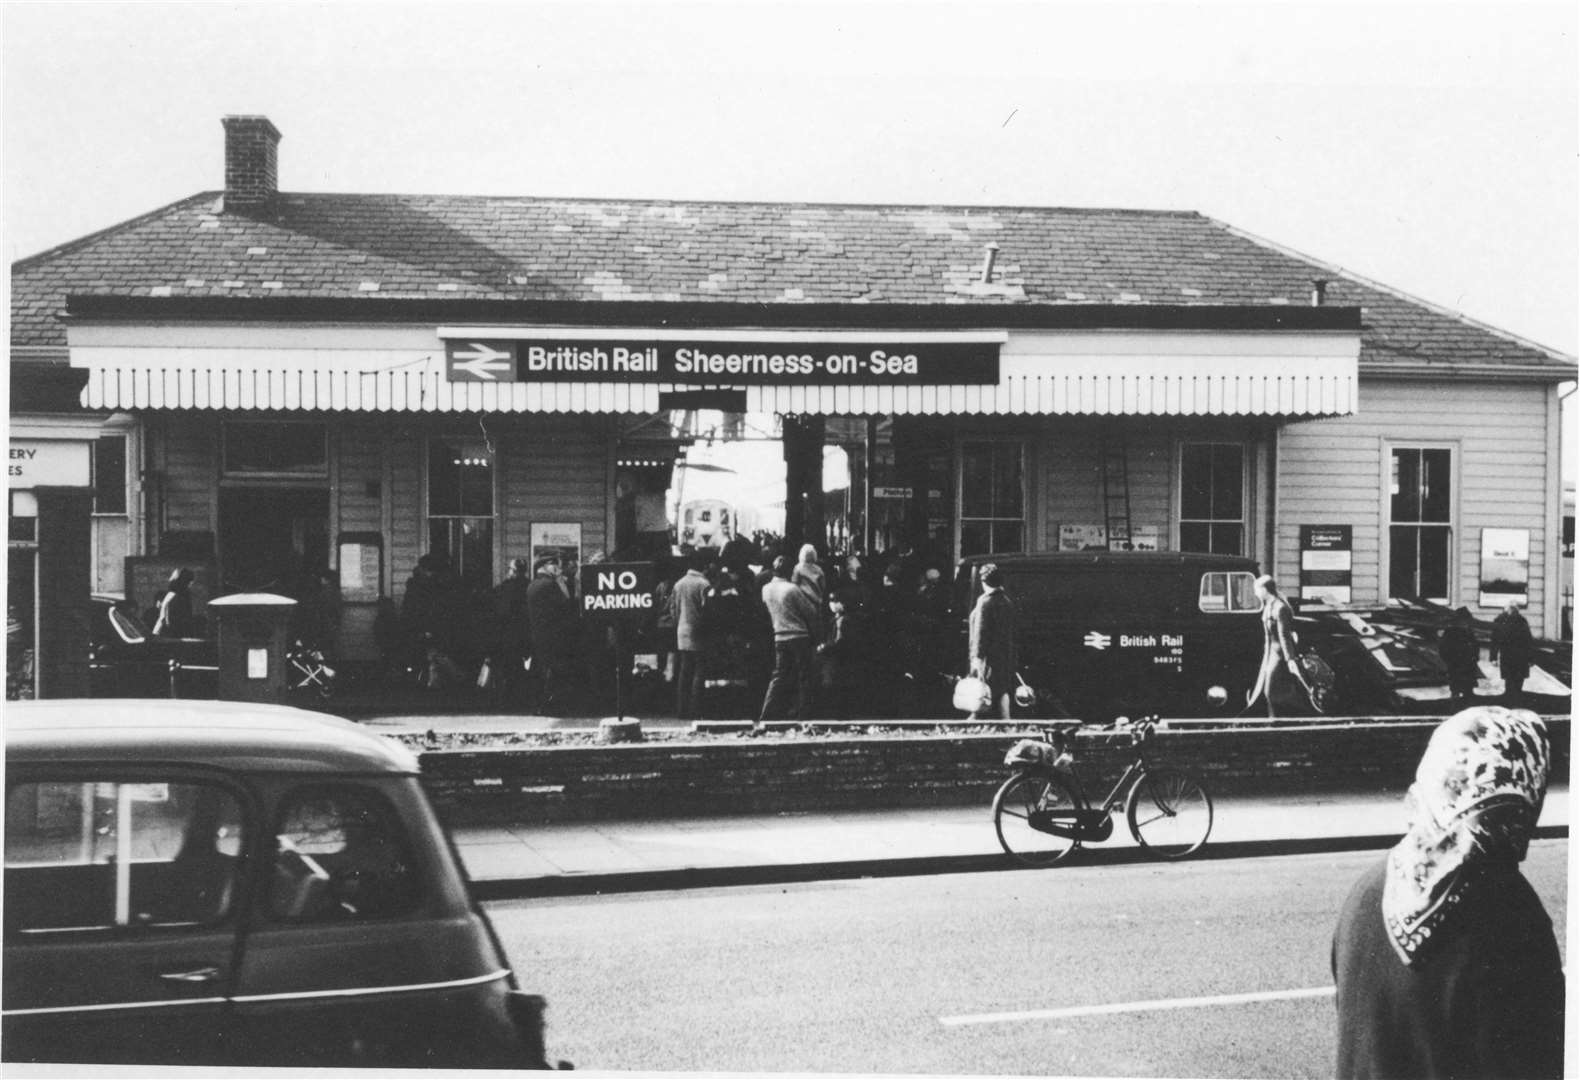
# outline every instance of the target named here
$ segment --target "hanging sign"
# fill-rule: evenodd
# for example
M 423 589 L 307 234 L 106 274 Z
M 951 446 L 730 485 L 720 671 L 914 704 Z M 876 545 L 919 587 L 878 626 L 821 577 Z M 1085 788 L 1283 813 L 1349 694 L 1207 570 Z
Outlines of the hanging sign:
M 534 339 L 482 340 L 463 338 L 446 341 L 446 371 L 449 381 L 514 382 L 655 383 L 714 386 L 749 385 L 855 386 L 996 384 L 999 379 L 999 346 L 998 342 L 908 341 L 901 336 L 889 342 L 775 341 L 650 340 L 612 337 L 599 340 Z
M 1528 603 L 1529 564 L 1530 558 L 1530 529 L 1483 528 L 1481 534 L 1480 605 L 1486 607 L 1502 606 L 1512 601 L 1521 604 Z
M 1352 596 L 1353 529 L 1351 525 L 1302 525 L 1299 529 L 1301 555 L 1300 570 L 1300 599 L 1321 604 L 1349 604 Z

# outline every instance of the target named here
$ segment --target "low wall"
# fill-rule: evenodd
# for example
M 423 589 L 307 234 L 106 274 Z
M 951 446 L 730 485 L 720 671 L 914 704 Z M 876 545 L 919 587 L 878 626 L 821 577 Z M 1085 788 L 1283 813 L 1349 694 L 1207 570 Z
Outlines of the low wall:
M 714 737 L 715 741 L 430 751 L 421 755 L 423 781 L 441 816 L 451 825 L 625 819 L 941 805 L 986 805 L 1006 773 L 1002 758 L 1015 736 L 879 736 L 799 739 Z M 1160 731 L 1151 747 L 1152 760 L 1196 773 L 1214 794 L 1355 790 L 1405 792 L 1435 721 L 1245 729 Z M 1077 757 L 1089 798 L 1102 799 L 1129 759 L 1128 740 L 1099 732 L 1077 738 Z M 1554 749 L 1553 780 L 1567 783 L 1570 722 L 1548 722 Z

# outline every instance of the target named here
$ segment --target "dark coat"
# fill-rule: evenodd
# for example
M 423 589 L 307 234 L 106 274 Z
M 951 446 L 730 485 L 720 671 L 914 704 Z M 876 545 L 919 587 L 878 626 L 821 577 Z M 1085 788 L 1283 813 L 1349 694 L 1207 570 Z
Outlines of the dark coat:
M 1517 611 L 1505 611 L 1494 620 L 1491 638 L 1491 652 L 1499 663 L 1501 672 L 1509 690 L 1519 690 L 1528 675 L 1534 655 L 1534 642 L 1527 620 Z
M 1449 684 L 1457 693 L 1469 693 L 1474 690 L 1480 674 L 1479 666 L 1480 648 L 1470 630 L 1463 626 L 1452 625 L 1443 630 L 1439 638 L 1438 647 L 1439 654 L 1447 669 Z
M 575 622 L 575 604 L 554 577 L 538 574 L 526 589 L 526 605 L 531 647 L 534 655 L 541 657 L 559 656 L 573 651 L 577 641 Z
M 1559 1077 L 1562 1073 L 1565 983 L 1552 924 L 1534 890 L 1514 865 L 1488 868 L 1486 878 L 1466 890 L 1460 909 L 1442 925 L 1412 967 L 1404 965 L 1387 936 L 1381 909 L 1386 856 L 1364 874 L 1341 909 L 1332 949 L 1338 1024 L 1336 1076 L 1340 1078 L 1400 1077 L 1529 1078 Z
M 161 595 L 158 606 L 158 613 L 153 630 L 158 636 L 180 638 L 198 636 L 192 596 L 187 590 L 168 589 Z
M 1017 666 L 1014 605 L 1003 589 L 983 591 L 971 613 L 969 623 L 970 640 L 969 657 L 971 661 L 983 660 L 984 678 L 995 695 L 1014 689 Z
M 499 585 L 495 593 L 495 602 L 500 625 L 501 647 L 506 654 L 512 657 L 525 656 L 530 650 L 530 631 L 527 615 L 527 593 L 530 583 L 526 576 L 508 578 Z

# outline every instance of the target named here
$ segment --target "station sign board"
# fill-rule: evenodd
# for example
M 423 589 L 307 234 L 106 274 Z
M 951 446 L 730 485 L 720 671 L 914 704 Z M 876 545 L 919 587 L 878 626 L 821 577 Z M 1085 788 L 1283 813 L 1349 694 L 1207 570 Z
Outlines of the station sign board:
M 580 566 L 579 581 L 582 612 L 586 616 L 615 620 L 644 621 L 653 614 L 654 594 L 658 583 L 656 567 L 646 562 L 612 563 L 605 562 Z
M 606 339 L 521 338 L 495 339 L 458 338 L 446 341 L 446 377 L 453 382 L 504 382 L 656 383 L 710 386 L 767 385 L 826 386 L 995 385 L 999 380 L 999 342 L 917 341 L 897 337 L 892 341 L 774 341 L 735 341 L 625 338 L 613 336 Z
M 1347 525 L 1301 525 L 1299 531 L 1301 556 L 1300 567 L 1300 599 L 1321 604 L 1349 604 L 1352 598 L 1353 526 Z

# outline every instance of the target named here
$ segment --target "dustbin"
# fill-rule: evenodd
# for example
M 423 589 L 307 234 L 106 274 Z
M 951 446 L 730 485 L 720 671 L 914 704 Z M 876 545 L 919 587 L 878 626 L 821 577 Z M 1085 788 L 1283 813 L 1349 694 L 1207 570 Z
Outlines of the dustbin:
M 265 593 L 245 593 L 226 596 L 210 600 L 207 606 L 210 617 L 217 622 L 218 660 L 218 698 L 226 700 L 278 703 L 284 700 L 287 686 L 286 657 L 292 615 L 297 602 L 287 597 Z

